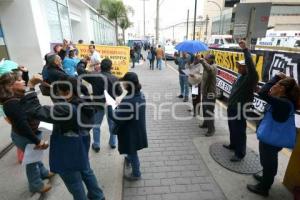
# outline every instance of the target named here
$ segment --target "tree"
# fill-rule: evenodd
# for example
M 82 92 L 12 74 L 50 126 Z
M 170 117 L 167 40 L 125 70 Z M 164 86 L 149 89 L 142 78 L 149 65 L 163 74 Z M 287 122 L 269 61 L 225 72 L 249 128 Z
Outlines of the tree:
M 132 26 L 133 25 L 132 22 L 129 21 L 128 16 L 126 16 L 122 18 L 119 25 L 121 27 L 122 31 L 123 42 L 125 46 L 125 30 Z
M 123 1 L 119 0 L 101 0 L 100 9 L 100 13 L 105 15 L 110 20 L 114 22 L 115 27 L 115 31 L 116 41 L 118 41 L 118 28 L 122 19 L 126 18 L 128 19 L 127 15 L 130 11 L 131 12 L 133 13 L 133 9 L 131 7 L 127 6 L 124 5 Z

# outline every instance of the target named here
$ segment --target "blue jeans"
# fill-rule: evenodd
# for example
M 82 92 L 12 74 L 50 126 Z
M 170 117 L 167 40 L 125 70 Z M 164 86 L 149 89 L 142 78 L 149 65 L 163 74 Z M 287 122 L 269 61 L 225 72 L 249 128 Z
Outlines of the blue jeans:
M 181 75 L 179 75 L 180 91 L 181 93 L 180 94 L 185 97 L 188 97 L 189 95 L 189 89 L 188 76 L 184 75 L 179 74 Z
M 100 127 L 102 123 L 105 114 L 105 110 L 98 110 L 95 114 L 94 123 L 99 127 L 94 127 L 93 130 L 93 138 L 94 142 L 93 143 L 93 147 L 100 147 L 100 140 L 101 132 Z M 109 128 L 110 135 L 109 144 L 115 146 L 116 144 L 117 137 L 113 133 L 113 121 L 107 117 L 107 120 Z
M 157 64 L 156 69 L 157 67 L 160 71 L 162 68 L 162 59 L 157 59 Z
M 140 163 L 139 158 L 137 152 L 133 153 L 135 154 L 129 154 L 128 153 L 127 158 L 130 163 L 132 168 L 132 172 L 133 176 L 139 177 L 141 176 L 140 167 Z
M 95 175 L 92 169 L 90 169 L 83 171 L 79 171 L 67 172 L 59 174 L 62 179 L 64 182 L 68 190 L 73 196 L 74 200 L 100 200 L 104 199 L 104 195 L 102 190 L 99 186 Z M 88 191 L 87 195 L 86 195 L 83 183 L 84 182 Z
M 26 172 L 27 178 L 29 185 L 29 190 L 32 192 L 38 192 L 42 189 L 44 185 L 43 180 L 44 179 L 49 175 L 49 170 L 47 170 L 44 166 L 42 162 L 34 162 L 36 163 L 31 163 L 26 165 Z M 32 144 L 32 142 L 26 138 L 17 134 L 13 132 L 12 131 L 11 136 L 12 140 L 15 145 L 20 149 L 24 152 L 27 144 Z M 41 133 L 37 136 L 40 138 L 42 138 L 42 133 Z

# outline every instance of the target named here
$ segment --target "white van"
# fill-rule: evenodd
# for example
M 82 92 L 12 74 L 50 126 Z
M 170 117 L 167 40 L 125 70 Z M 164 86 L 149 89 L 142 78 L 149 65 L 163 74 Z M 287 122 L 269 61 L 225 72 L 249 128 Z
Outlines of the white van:
M 235 49 L 239 48 L 237 41 L 235 41 L 232 37 L 232 35 L 212 35 L 208 41 L 208 46 L 211 48 L 228 48 Z

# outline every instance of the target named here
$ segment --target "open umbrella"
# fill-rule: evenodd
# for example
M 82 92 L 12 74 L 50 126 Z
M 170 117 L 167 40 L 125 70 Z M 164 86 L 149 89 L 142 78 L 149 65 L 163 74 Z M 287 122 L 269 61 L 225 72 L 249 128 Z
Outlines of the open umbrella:
M 200 41 L 194 40 L 187 40 L 182 42 L 177 45 L 176 45 L 175 49 L 182 52 L 186 52 L 194 54 L 202 51 L 207 51 L 208 49 L 207 45 L 204 43 Z

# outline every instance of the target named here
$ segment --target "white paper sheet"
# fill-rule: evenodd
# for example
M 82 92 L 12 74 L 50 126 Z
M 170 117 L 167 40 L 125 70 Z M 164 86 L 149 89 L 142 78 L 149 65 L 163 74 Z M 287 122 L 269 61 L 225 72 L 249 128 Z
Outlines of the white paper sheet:
M 300 129 L 300 116 L 298 113 L 297 115 L 296 113 L 295 118 L 296 127 Z
M 106 90 L 104 90 L 104 94 L 106 99 L 106 102 L 107 104 L 112 106 L 113 110 L 117 107 L 117 102 L 110 96 Z
M 53 124 L 48 123 L 44 122 L 40 122 L 39 127 L 38 127 L 40 131 L 44 131 L 49 132 L 50 130 L 50 134 L 52 132 L 53 128 Z
M 197 85 L 192 85 L 192 94 L 194 95 L 198 95 L 199 91 L 199 89 Z
M 24 156 L 22 163 L 23 166 L 27 166 L 25 165 L 36 162 L 41 161 L 43 160 L 44 150 L 36 150 L 34 149 L 35 145 L 33 144 L 27 144 L 25 149 Z

